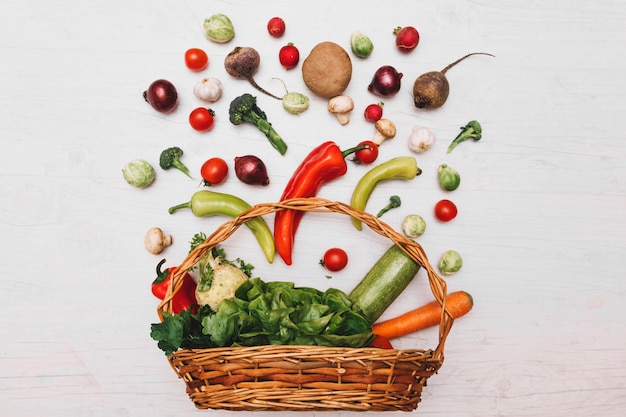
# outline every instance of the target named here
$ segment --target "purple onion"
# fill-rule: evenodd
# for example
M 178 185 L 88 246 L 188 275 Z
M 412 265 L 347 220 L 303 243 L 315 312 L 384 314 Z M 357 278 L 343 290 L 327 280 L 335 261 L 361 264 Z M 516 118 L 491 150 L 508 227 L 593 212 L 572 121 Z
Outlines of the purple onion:
M 383 97 L 390 97 L 396 94 L 400 90 L 401 84 L 401 79 L 403 74 L 398 72 L 393 66 L 381 66 L 375 73 L 367 90 L 376 95 Z
M 178 100 L 177 91 L 174 85 L 170 82 L 164 79 L 160 79 L 153 82 L 143 94 L 144 100 L 150 104 L 153 108 L 155 110 L 162 113 L 170 113 L 178 106 Z
M 261 159 L 253 155 L 245 155 L 247 156 L 235 157 L 234 162 L 235 173 L 238 179 L 243 182 L 250 185 L 258 185 L 265 186 L 269 184 L 270 182 L 265 165 Z

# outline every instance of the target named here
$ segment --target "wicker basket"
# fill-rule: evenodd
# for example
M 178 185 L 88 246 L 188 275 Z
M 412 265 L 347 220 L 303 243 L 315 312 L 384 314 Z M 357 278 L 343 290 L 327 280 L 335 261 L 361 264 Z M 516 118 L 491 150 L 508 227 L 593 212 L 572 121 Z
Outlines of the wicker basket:
M 172 296 L 182 286 L 182 272 L 193 266 L 213 247 L 225 240 L 249 219 L 287 209 L 314 212 L 334 212 L 358 218 L 374 231 L 389 238 L 427 271 L 430 287 L 435 298 L 443 307 L 439 331 L 438 345 L 434 349 L 420 350 L 416 349 L 404 350 L 370 348 L 338 348 L 315 346 L 276 346 L 234 347 L 179 350 L 167 358 L 176 374 L 185 381 L 190 399 L 199 409 L 297 411 L 411 411 L 417 408 L 426 380 L 438 371 L 444 361 L 444 343 L 454 320 L 445 307 L 446 285 L 444 280 L 435 272 L 421 246 L 368 213 L 356 210 L 346 204 L 317 198 L 288 199 L 278 203 L 255 205 L 248 211 L 222 225 L 184 259 L 178 269 L 179 273 L 172 278 L 167 295 L 156 311 L 162 321 L 164 312 L 170 312 Z

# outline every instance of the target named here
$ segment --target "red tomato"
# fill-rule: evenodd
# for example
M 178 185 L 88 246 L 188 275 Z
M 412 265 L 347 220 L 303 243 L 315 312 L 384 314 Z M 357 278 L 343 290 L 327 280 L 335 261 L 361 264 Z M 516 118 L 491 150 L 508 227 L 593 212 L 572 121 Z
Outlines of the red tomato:
M 374 339 L 370 342 L 369 346 L 384 349 L 393 349 L 393 347 L 390 341 L 386 338 L 382 336 L 376 335 L 375 335 Z
M 381 101 L 380 103 L 368 105 L 365 109 L 364 114 L 365 119 L 370 122 L 375 122 L 381 119 L 383 114 L 383 104 Z
M 214 124 L 214 118 L 215 112 L 211 109 L 204 108 L 202 107 L 198 107 L 191 112 L 189 116 L 189 122 L 193 129 L 201 132 L 205 132 L 211 130 Z
M 288 43 L 288 44 L 282 47 L 279 52 L 279 60 L 282 66 L 287 69 L 291 69 L 297 66 L 299 59 L 299 52 L 297 48 L 292 43 Z
M 358 163 L 365 164 L 369 164 L 373 162 L 377 159 L 379 153 L 378 150 L 378 145 L 372 141 L 363 141 L 358 144 L 358 146 L 364 145 L 368 145 L 368 148 L 355 152 L 355 157 Z
M 227 177 L 229 169 L 226 161 L 218 157 L 214 157 L 209 159 L 205 161 L 201 168 L 200 172 L 205 186 L 219 185 L 225 181 Z
M 435 215 L 440 221 L 445 222 L 450 221 L 456 217 L 458 212 L 456 205 L 452 201 L 444 199 L 436 203 L 434 210 Z
M 347 265 L 348 261 L 348 256 L 346 252 L 342 249 L 338 248 L 331 248 L 326 251 L 320 263 L 328 270 L 334 272 L 342 270 Z
M 267 29 L 270 35 L 277 38 L 282 36 L 284 34 L 286 27 L 285 23 L 283 19 L 279 17 L 274 17 L 269 20 L 267 25 Z
M 408 26 L 395 31 L 394 32 L 396 35 L 396 45 L 400 51 L 405 52 L 409 52 L 416 48 L 418 44 L 420 39 L 418 31 L 412 26 Z
M 200 71 L 204 69 L 208 66 L 208 57 L 206 53 L 202 49 L 196 48 L 190 48 L 185 53 L 185 66 L 192 71 Z

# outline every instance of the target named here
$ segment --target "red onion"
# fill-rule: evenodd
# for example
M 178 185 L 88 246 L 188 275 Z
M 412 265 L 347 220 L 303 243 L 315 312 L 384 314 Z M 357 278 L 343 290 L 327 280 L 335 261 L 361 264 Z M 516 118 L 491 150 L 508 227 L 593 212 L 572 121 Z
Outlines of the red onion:
M 239 180 L 250 185 L 260 185 L 265 186 L 269 184 L 270 182 L 265 165 L 261 159 L 253 155 L 245 155 L 247 156 L 236 157 L 234 166 L 236 175 Z
M 177 91 L 174 85 L 170 82 L 164 79 L 160 79 L 153 82 L 143 94 L 144 100 L 150 104 L 153 108 L 155 110 L 162 113 L 170 113 L 178 106 L 178 100 Z
M 376 71 L 368 88 L 369 91 L 376 95 L 384 97 L 390 97 L 396 94 L 400 90 L 401 84 L 401 79 L 403 74 L 398 72 L 393 66 L 382 66 Z

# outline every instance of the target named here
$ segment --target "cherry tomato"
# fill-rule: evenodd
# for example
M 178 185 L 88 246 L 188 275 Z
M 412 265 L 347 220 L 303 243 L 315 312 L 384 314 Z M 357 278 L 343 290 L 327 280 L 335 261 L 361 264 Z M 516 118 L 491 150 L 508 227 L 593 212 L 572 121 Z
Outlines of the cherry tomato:
M 365 119 L 370 122 L 374 122 L 374 123 L 382 118 L 383 112 L 383 104 L 381 101 L 380 103 L 368 105 L 365 109 L 364 114 Z
M 369 164 L 373 162 L 377 159 L 379 153 L 378 150 L 378 145 L 372 141 L 363 141 L 358 144 L 358 146 L 364 145 L 368 145 L 368 148 L 355 152 L 355 157 L 358 163 L 365 164 Z
M 189 122 L 193 129 L 201 132 L 205 132 L 211 130 L 214 124 L 214 118 L 215 112 L 211 109 L 199 107 L 191 111 L 189 118 Z
M 267 29 L 270 35 L 277 38 L 282 36 L 284 34 L 286 27 L 285 23 L 283 19 L 279 17 L 274 17 L 269 20 L 267 25 Z
M 434 210 L 435 215 L 440 221 L 445 222 L 450 221 L 456 217 L 458 212 L 456 205 L 452 201 L 444 199 L 436 203 Z
M 279 60 L 282 66 L 287 69 L 291 69 L 297 66 L 299 59 L 299 51 L 292 43 L 288 43 L 288 44 L 282 47 L 279 52 Z
M 342 249 L 338 248 L 332 248 L 327 250 L 324 254 L 320 264 L 330 271 L 336 272 L 342 270 L 347 265 L 348 261 L 348 256 L 346 252 Z
M 190 48 L 185 53 L 185 66 L 192 71 L 200 71 L 204 69 L 208 66 L 208 57 L 206 53 L 202 49 L 196 48 Z
M 418 31 L 412 26 L 406 26 L 408 27 L 398 28 L 393 32 L 396 34 L 396 45 L 399 50 L 403 52 L 409 52 L 416 48 L 418 44 L 420 39 Z
M 219 185 L 225 181 L 228 175 L 229 168 L 225 160 L 217 157 L 209 159 L 203 163 L 200 171 L 203 182 L 205 186 Z

